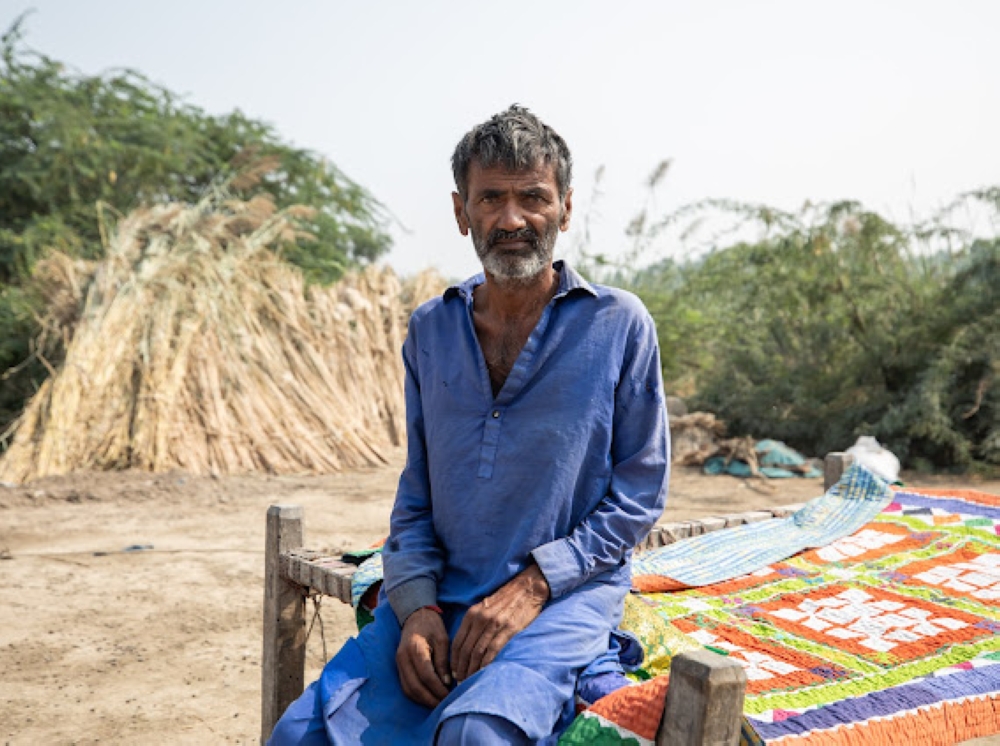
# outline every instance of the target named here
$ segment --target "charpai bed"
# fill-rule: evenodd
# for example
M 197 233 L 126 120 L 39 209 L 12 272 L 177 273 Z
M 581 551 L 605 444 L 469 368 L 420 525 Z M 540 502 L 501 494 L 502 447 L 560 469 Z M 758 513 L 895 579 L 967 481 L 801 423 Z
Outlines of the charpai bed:
M 950 744 L 1000 731 L 1000 497 L 970 491 L 891 491 L 854 469 L 830 493 L 787 516 L 790 508 L 658 527 L 635 562 L 635 592 L 628 599 L 623 627 L 641 641 L 646 656 L 626 685 L 587 705 L 561 741 L 567 744 L 655 743 L 662 744 L 755 743 L 778 744 L 876 744 L 905 739 L 911 744 Z M 301 550 L 301 510 L 273 507 L 269 513 L 262 734 L 265 738 L 286 704 L 303 691 L 305 596 L 316 591 L 351 601 L 351 579 L 355 578 L 354 602 L 376 574 L 333 558 Z M 827 482 L 835 481 L 845 461 L 839 453 L 827 457 Z

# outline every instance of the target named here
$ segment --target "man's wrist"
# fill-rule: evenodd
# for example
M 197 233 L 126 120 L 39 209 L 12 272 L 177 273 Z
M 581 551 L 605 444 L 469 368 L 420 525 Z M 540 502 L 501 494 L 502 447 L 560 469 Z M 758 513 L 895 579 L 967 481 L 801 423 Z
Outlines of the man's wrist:
M 417 577 L 386 592 L 390 605 L 395 613 L 400 626 L 404 624 L 407 618 L 419 609 L 429 605 L 437 605 L 437 588 L 434 580 L 427 577 Z
M 526 570 L 522 572 L 522 576 L 528 583 L 527 589 L 529 593 L 543 603 L 547 602 L 551 597 L 551 590 L 547 580 L 541 569 L 536 563 L 532 562 Z
M 545 578 L 551 598 L 558 598 L 581 584 L 584 578 L 581 567 L 575 556 L 568 539 L 562 538 L 540 546 L 531 551 L 531 556 L 534 563 Z
M 401 623 L 401 627 L 405 627 L 410 621 L 415 619 L 419 616 L 423 616 L 419 612 L 428 612 L 433 616 L 443 617 L 443 611 L 438 607 L 434 605 L 428 605 L 416 609 L 407 616 L 405 620 Z

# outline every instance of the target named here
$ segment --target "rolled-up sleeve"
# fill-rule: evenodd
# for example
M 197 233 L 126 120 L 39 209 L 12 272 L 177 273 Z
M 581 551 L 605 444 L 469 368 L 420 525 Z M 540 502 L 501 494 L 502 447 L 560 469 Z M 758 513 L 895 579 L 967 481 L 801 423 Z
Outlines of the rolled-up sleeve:
M 669 430 L 663 392 L 659 353 L 654 323 L 647 313 L 638 316 L 631 328 L 615 397 L 611 454 L 612 473 L 608 492 L 593 511 L 567 536 L 540 546 L 532 551 L 532 556 L 549 583 L 552 598 L 563 596 L 593 577 L 622 563 L 630 551 L 645 537 L 662 513 L 666 497 L 669 474 Z
M 417 346 L 413 321 L 402 350 L 405 370 L 405 391 L 407 442 L 407 461 L 401 475 L 390 523 L 390 534 L 383 551 L 384 581 L 387 598 L 401 626 L 416 609 L 436 603 L 438 585 L 443 569 L 443 553 L 433 526 L 424 426 L 416 352 Z

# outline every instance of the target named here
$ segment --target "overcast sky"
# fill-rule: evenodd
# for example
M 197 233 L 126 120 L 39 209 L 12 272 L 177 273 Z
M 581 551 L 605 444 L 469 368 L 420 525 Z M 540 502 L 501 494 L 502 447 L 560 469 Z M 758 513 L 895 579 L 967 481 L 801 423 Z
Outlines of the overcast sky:
M 646 198 L 641 184 L 660 159 L 673 158 L 673 167 L 656 200 L 660 212 L 703 197 L 729 197 L 794 209 L 807 200 L 858 199 L 898 220 L 925 213 L 962 191 L 1000 182 L 1000 1 L 888 2 L 841 0 L 826 2 L 588 2 L 584 0 L 517 2 L 376 2 L 228 0 L 145 2 L 138 0 L 0 0 L 0 23 L 4 28 L 27 7 L 37 9 L 27 22 L 27 44 L 86 73 L 131 66 L 214 114 L 237 108 L 273 124 L 285 139 L 325 154 L 388 206 L 407 230 L 398 230 L 390 262 L 404 273 L 432 265 L 457 278 L 479 270 L 471 245 L 458 234 L 450 208 L 450 153 L 465 130 L 513 102 L 525 104 L 565 136 L 574 154 L 578 219 L 588 207 L 596 168 L 607 167 L 599 213 L 594 215 L 596 250 L 612 254 L 625 247 L 624 226 Z M 573 230 L 556 251 L 574 241 Z

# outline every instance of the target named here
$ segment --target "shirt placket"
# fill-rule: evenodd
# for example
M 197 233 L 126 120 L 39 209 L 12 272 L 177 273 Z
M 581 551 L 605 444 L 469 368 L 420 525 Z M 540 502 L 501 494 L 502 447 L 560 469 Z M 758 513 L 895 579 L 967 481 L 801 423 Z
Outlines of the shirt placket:
M 549 322 L 554 301 L 547 305 L 520 353 L 507 379 L 495 400 L 490 396 L 490 406 L 486 413 L 480 454 L 478 478 L 488 479 L 492 478 L 500 441 L 502 425 L 507 410 L 530 377 L 537 351 Z

